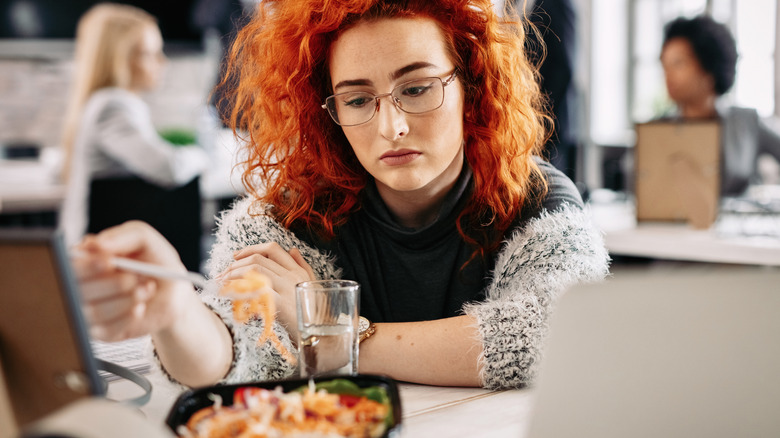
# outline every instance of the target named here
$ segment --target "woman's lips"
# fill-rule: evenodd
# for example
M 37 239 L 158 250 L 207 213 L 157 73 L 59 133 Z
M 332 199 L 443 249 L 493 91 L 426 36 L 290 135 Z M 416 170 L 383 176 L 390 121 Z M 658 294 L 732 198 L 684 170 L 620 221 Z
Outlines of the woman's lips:
M 386 165 L 395 166 L 407 164 L 414 160 L 422 154 L 416 151 L 408 150 L 399 150 L 397 151 L 391 151 L 384 154 L 380 157 L 380 161 Z

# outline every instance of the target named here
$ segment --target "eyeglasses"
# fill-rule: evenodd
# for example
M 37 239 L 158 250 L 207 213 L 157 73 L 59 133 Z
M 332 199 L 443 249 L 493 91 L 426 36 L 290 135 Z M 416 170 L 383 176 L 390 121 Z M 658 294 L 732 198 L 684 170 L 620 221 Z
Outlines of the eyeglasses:
M 413 80 L 400 84 L 389 93 L 377 95 L 362 91 L 348 92 L 332 95 L 326 98 L 322 108 L 327 109 L 334 122 L 341 126 L 355 126 L 369 122 L 379 109 L 379 99 L 388 96 L 395 107 L 408 114 L 419 114 L 428 112 L 438 109 L 444 102 L 444 87 L 452 83 L 458 71 L 454 71 L 448 78 L 431 77 Z

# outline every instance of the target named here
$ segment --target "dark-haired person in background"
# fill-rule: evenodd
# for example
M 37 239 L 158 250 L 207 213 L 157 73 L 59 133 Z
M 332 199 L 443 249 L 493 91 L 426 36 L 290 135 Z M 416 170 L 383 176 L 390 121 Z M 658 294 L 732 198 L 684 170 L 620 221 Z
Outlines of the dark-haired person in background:
M 666 25 L 661 56 L 668 94 L 677 106 L 676 111 L 666 118 L 687 120 L 708 119 L 719 119 L 722 126 L 721 136 L 722 148 L 721 195 L 739 195 L 752 183 L 758 182 L 757 163 L 760 155 L 767 153 L 780 161 L 780 136 L 761 121 L 755 109 L 722 105 L 717 100 L 734 85 L 736 71 L 737 51 L 735 40 L 727 27 L 707 16 L 698 16 L 693 18 L 677 18 Z
M 244 5 L 250 1 L 244 0 L 198 0 L 192 12 L 192 24 L 203 33 L 214 31 L 219 35 L 220 49 L 220 66 L 215 85 L 222 82 L 229 49 L 236 34 L 247 23 L 252 8 Z M 222 88 L 216 86 L 210 98 L 210 105 L 214 106 L 217 118 L 222 121 L 231 113 L 224 95 Z

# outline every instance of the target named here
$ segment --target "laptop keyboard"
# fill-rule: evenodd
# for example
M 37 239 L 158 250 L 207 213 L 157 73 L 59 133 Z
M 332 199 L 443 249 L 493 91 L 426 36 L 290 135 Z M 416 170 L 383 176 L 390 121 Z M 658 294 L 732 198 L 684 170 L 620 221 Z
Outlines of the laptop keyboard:
M 118 342 L 114 342 L 110 343 L 93 340 L 91 343 L 94 357 L 122 366 L 140 374 L 148 374 L 151 370 L 151 359 L 147 351 L 148 345 L 150 341 L 148 337 L 141 337 Z M 108 382 L 120 378 L 105 371 L 100 370 L 99 375 Z
M 724 237 L 752 237 L 780 239 L 780 200 L 777 196 L 780 192 L 776 192 L 773 196 L 730 198 L 725 198 L 722 202 L 715 229 L 718 234 Z

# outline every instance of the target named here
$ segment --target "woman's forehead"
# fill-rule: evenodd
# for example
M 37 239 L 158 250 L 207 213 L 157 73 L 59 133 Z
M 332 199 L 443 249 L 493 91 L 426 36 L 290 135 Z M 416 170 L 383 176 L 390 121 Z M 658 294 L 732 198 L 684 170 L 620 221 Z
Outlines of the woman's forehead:
M 662 58 L 670 56 L 681 57 L 690 57 L 695 58 L 696 55 L 692 45 L 689 40 L 681 37 L 671 39 L 663 46 L 661 56 Z
M 428 63 L 434 68 L 450 68 L 452 64 L 442 31 L 433 19 L 420 17 L 408 18 L 389 18 L 360 22 L 345 31 L 332 43 L 329 58 L 329 68 L 332 79 L 336 82 L 343 80 L 360 79 L 367 75 L 388 75 L 412 63 Z

